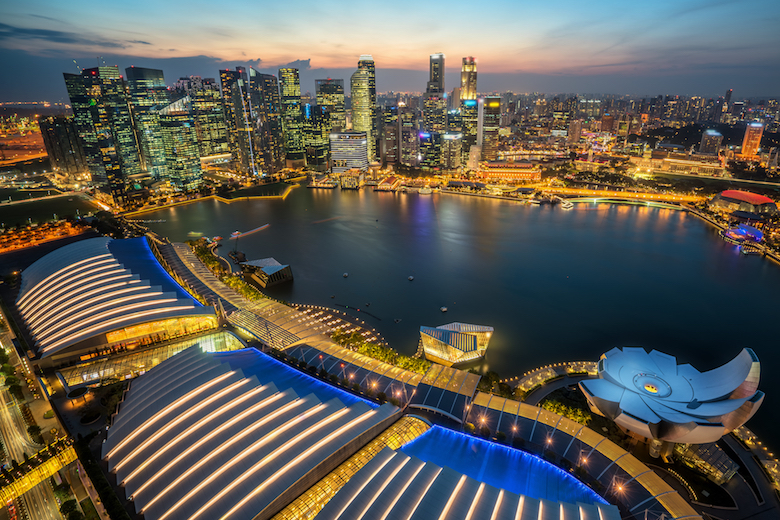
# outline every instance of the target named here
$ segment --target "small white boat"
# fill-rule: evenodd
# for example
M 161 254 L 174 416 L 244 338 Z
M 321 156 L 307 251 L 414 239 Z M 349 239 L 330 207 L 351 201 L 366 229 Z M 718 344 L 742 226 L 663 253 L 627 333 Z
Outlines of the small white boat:
M 568 210 L 573 209 L 574 205 L 573 203 L 567 200 L 562 200 L 561 203 L 561 207 L 566 210 Z
M 414 280 L 414 276 L 409 276 L 408 279 L 409 281 L 413 281 Z
M 541 203 L 542 202 L 536 199 L 530 199 L 529 202 L 530 204 L 535 205 L 540 205 Z
M 432 189 L 428 186 L 426 186 L 424 187 L 419 189 L 419 194 L 430 194 L 432 193 Z
M 346 273 L 343 273 L 343 277 L 346 278 L 349 276 L 348 273 L 344 272 Z
M 442 306 L 440 309 L 441 313 L 442 311 L 443 313 L 448 311 L 448 308 L 446 306 Z

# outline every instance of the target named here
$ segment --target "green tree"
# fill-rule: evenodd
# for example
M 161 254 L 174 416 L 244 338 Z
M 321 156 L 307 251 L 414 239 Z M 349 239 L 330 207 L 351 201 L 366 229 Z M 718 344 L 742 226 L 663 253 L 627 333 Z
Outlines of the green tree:
M 16 384 L 8 387 L 11 394 L 19 400 L 23 400 L 25 398 L 24 397 L 21 385 Z
M 77 501 L 74 499 L 64 501 L 60 507 L 60 511 L 63 515 L 67 515 L 74 511 L 77 511 L 78 509 Z
M 27 427 L 27 431 L 31 438 L 38 443 L 42 443 L 42 436 L 41 434 L 42 430 L 40 426 L 34 424 Z
M 15 368 L 6 362 L 5 361 L 0 369 L 6 376 L 12 376 L 15 372 Z M 7 356 L 6 354 L 6 358 L 7 360 Z
M 10 375 L 6 377 L 5 381 L 5 385 L 9 387 L 16 385 L 19 385 L 19 379 L 12 375 Z
M 9 361 L 9 357 L 7 353 L 4 350 L 0 349 L 0 364 L 4 365 L 8 363 Z M 7 328 L 7 324 L 6 326 L 5 322 L 1 322 L 3 327 Z

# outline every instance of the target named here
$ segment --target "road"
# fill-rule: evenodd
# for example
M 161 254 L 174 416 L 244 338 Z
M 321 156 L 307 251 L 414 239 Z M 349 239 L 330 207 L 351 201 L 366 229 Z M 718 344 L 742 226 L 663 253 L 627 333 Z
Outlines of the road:
M 0 390 L 0 431 L 6 451 L 6 458 L 4 462 L 10 464 L 12 460 L 23 461 L 25 452 L 29 457 L 43 447 L 31 441 L 27 432 L 25 423 L 18 405 L 5 387 Z M 22 496 L 18 501 L 23 501 L 29 514 L 30 520 L 62 520 L 59 510 L 51 485 L 47 482 L 43 482 Z M 3 345 L 9 353 L 11 365 L 18 365 L 18 359 L 8 338 L 4 333 L 2 340 Z

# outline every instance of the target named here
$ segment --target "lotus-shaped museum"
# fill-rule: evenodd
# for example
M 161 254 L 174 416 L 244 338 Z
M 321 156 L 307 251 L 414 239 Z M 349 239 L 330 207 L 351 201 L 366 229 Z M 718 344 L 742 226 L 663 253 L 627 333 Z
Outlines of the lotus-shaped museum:
M 725 365 L 707 372 L 700 372 L 688 364 L 678 365 L 675 357 L 654 350 L 648 353 L 642 348 L 626 347 L 622 349 L 615 348 L 602 355 L 598 365 L 598 379 L 584 380 L 579 385 L 594 412 L 613 420 L 619 425 L 646 438 L 677 443 L 691 443 L 696 444 L 714 442 L 727 433 L 744 424 L 758 409 L 764 398 L 764 393 L 758 390 L 760 364 L 754 352 L 748 348 L 743 349 L 738 356 Z

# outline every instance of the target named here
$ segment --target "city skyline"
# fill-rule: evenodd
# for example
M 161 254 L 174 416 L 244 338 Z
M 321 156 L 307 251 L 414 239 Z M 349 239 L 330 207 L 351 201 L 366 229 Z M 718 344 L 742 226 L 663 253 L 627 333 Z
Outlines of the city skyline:
M 97 9 L 83 2 L 59 4 L 44 1 L 4 6 L 0 35 L 0 62 L 6 70 L 18 71 L 0 80 L 3 101 L 60 100 L 67 97 L 61 82 L 53 80 L 64 71 L 77 72 L 74 59 L 82 69 L 97 65 L 99 55 L 109 64 L 163 69 L 169 82 L 181 76 L 217 77 L 219 69 L 251 66 L 263 73 L 276 73 L 280 67 L 300 68 L 302 92 L 314 92 L 314 78 L 349 79 L 359 54 L 372 54 L 377 66 L 377 91 L 425 91 L 429 54 L 441 51 L 447 56 L 445 85 L 457 85 L 462 56 L 476 56 L 480 77 L 479 91 L 612 93 L 634 95 L 680 94 L 714 97 L 733 87 L 736 97 L 775 96 L 780 75 L 779 37 L 772 27 L 780 16 L 780 5 L 764 0 L 746 2 L 661 2 L 649 10 L 635 5 L 561 3 L 554 6 L 522 6 L 500 1 L 489 10 L 477 10 L 459 1 L 445 9 L 403 4 L 353 11 L 341 5 L 319 6 L 304 0 L 294 4 L 257 6 L 236 2 L 214 9 L 189 8 L 185 14 L 174 4 L 142 2 L 130 8 L 110 5 Z M 258 19 L 256 24 L 236 25 L 237 20 Z M 18 81 L 19 76 L 30 79 L 25 85 Z

